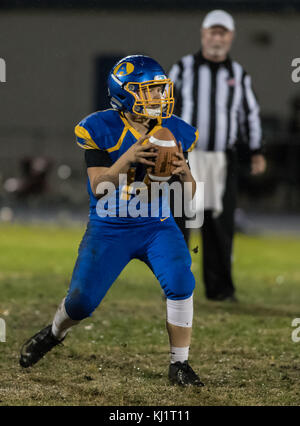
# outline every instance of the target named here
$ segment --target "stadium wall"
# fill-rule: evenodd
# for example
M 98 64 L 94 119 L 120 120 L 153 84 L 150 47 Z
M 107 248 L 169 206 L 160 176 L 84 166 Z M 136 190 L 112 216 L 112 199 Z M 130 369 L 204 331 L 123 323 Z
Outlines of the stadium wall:
M 92 13 L 80 12 L 21 12 L 2 12 L 0 16 L 1 40 L 1 48 L 0 57 L 5 59 L 7 66 L 7 83 L 1 83 L 0 143 L 5 147 L 5 157 L 16 155 L 16 146 L 11 141 L 16 142 L 18 155 L 50 153 L 59 157 L 73 156 L 79 158 L 76 150 L 69 150 L 73 140 L 73 127 L 83 117 L 93 111 L 93 92 L 95 88 L 95 58 L 102 54 L 125 54 L 144 53 L 154 57 L 167 69 L 181 56 L 199 49 L 199 27 L 204 14 L 191 12 L 187 13 L 124 13 L 96 11 Z M 253 77 L 256 92 L 260 101 L 263 114 L 276 116 L 283 120 L 288 117 L 290 100 L 300 89 L 291 79 L 291 65 L 292 59 L 299 56 L 299 14 L 240 14 L 235 14 L 237 30 L 237 36 L 233 47 L 232 56 L 242 63 Z

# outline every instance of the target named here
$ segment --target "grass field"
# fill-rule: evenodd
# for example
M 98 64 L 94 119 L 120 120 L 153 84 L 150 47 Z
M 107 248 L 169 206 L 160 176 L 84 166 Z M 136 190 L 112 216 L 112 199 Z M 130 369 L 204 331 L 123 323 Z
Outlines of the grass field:
M 0 230 L 0 316 L 6 321 L 7 331 L 6 342 L 0 343 L 0 360 L 1 368 L 0 405 L 181 405 L 299 405 L 300 399 L 299 379 L 300 373 L 299 344 L 292 341 L 292 320 L 300 316 L 300 268 L 299 264 L 300 240 L 289 238 L 236 236 L 234 269 L 240 304 L 205 301 L 200 275 L 201 250 L 193 254 L 193 271 L 196 277 L 194 328 L 190 356 L 191 364 L 206 384 L 205 388 L 197 389 L 192 388 L 184 389 L 170 386 L 167 379 L 169 356 L 168 338 L 165 329 L 165 309 L 158 283 L 144 264 L 135 260 L 125 269 L 95 313 L 71 331 L 63 346 L 56 348 L 32 369 L 22 370 L 18 363 L 19 349 L 23 341 L 51 321 L 60 300 L 65 296 L 83 229 L 9 225 L 1 225 Z M 191 248 L 199 244 L 195 236 Z

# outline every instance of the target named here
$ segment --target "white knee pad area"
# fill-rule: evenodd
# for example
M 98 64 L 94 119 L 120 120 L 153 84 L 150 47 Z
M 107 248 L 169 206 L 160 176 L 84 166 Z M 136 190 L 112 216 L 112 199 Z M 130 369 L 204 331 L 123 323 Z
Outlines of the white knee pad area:
M 175 300 L 167 299 L 167 322 L 173 325 L 184 327 L 192 327 L 193 315 L 193 295 L 187 299 L 181 300 Z

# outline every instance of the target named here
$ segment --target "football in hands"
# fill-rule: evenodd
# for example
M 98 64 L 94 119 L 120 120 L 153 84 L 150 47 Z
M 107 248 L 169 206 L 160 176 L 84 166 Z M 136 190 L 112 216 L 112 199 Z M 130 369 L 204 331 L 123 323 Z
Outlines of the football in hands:
M 177 167 L 172 164 L 173 161 L 177 159 L 175 153 L 179 152 L 179 148 L 176 140 L 174 136 L 168 128 L 161 128 L 151 136 L 150 135 L 149 141 L 153 146 L 158 154 L 155 161 L 155 166 L 147 168 L 149 178 L 153 181 L 168 181 L 172 176 L 172 171 Z

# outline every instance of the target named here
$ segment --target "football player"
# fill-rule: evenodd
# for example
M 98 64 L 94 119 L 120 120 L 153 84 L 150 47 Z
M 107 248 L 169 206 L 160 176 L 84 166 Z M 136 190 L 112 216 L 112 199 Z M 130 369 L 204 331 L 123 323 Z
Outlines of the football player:
M 172 114 L 174 105 L 173 84 L 166 76 L 161 66 L 152 58 L 142 55 L 126 56 L 114 66 L 108 77 L 109 96 L 112 109 L 96 112 L 83 119 L 75 128 L 78 145 L 85 150 L 85 156 L 88 178 L 88 191 L 90 198 L 90 212 L 88 226 L 79 248 L 78 255 L 67 296 L 61 303 L 56 312 L 52 323 L 24 343 L 21 350 L 20 365 L 25 368 L 31 366 L 37 362 L 49 351 L 64 340 L 69 329 L 92 314 L 125 266 L 134 258 L 144 261 L 151 269 L 159 281 L 166 298 L 167 321 L 166 323 L 170 345 L 169 380 L 183 386 L 187 385 L 204 386 L 188 362 L 188 356 L 192 330 L 194 277 L 191 271 L 191 258 L 182 234 L 172 216 L 131 217 L 123 214 L 123 209 L 135 195 L 130 192 L 128 185 L 120 185 L 119 176 L 127 174 L 129 184 L 136 181 L 148 183 L 147 168 L 155 165 L 156 152 L 150 149 L 152 145 L 146 139 L 163 127 L 168 128 L 180 143 L 181 149 L 172 165 L 176 166 L 173 173 L 181 183 L 190 182 L 194 194 L 196 185 L 183 154 L 192 149 L 198 138 L 197 130 Z M 115 184 L 115 196 L 114 213 L 104 216 L 99 204 L 104 194 L 99 192 L 99 184 Z

